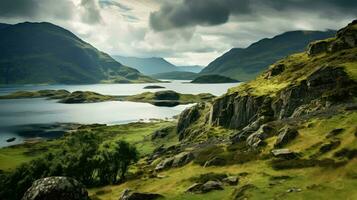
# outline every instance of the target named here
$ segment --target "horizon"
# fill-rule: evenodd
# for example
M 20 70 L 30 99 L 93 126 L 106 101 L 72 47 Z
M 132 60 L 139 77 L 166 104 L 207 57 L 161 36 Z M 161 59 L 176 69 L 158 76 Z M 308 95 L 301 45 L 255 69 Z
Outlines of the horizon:
M 282 2 L 242 0 L 232 2 L 228 0 L 221 1 L 213 0 L 207 2 L 200 0 L 181 0 L 172 2 L 167 0 L 139 0 L 135 1 L 123 0 L 69 0 L 58 2 L 53 0 L 45 1 L 4 0 L 0 2 L 0 21 L 5 23 L 14 24 L 26 21 L 37 22 L 49 22 L 62 27 L 72 32 L 85 41 L 91 44 L 100 50 L 111 55 L 117 55 L 143 58 L 160 57 L 177 66 L 197 65 L 206 66 L 218 57 L 233 48 L 246 48 L 251 44 L 265 38 L 270 38 L 289 31 L 316 31 L 337 30 L 346 25 L 356 17 L 357 9 L 356 3 L 352 1 L 316 1 L 312 4 L 304 0 L 297 2 L 291 0 Z

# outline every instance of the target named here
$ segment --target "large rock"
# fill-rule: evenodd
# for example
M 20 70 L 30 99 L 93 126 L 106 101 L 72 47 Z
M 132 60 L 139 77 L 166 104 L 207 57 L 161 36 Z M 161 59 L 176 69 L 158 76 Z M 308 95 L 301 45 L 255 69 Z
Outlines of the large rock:
M 312 56 L 323 53 L 327 52 L 330 44 L 331 43 L 327 40 L 323 40 L 319 41 L 313 42 L 309 44 L 308 49 L 307 51 L 308 55 Z
M 174 160 L 173 156 L 172 158 L 168 158 L 162 161 L 156 166 L 155 170 L 158 171 L 166 169 L 171 167 L 174 161 Z
M 275 149 L 271 151 L 271 152 L 274 157 L 286 159 L 293 159 L 297 157 L 297 154 L 293 152 L 288 149 Z
M 183 152 L 179 154 L 174 157 L 174 160 L 172 164 L 172 167 L 180 167 L 185 165 L 192 161 L 194 159 L 194 155 L 190 152 Z
M 135 192 L 129 189 L 125 189 L 119 199 L 120 200 L 153 200 L 161 198 L 163 198 L 163 196 L 159 194 L 151 193 L 143 193 Z
M 236 176 L 228 176 L 228 177 L 223 179 L 222 181 L 230 185 L 237 185 L 239 181 L 239 178 Z
M 186 130 L 187 129 L 189 128 L 191 124 L 192 124 L 198 120 L 200 116 L 200 109 L 201 109 L 205 106 L 203 105 L 199 104 L 197 105 L 192 107 L 184 110 L 180 115 L 178 120 L 177 129 L 177 133 L 179 134 L 179 138 L 180 140 L 184 139 Z
M 264 140 L 270 136 L 271 136 L 272 133 L 274 129 L 269 125 L 268 124 L 264 124 L 255 132 L 248 137 L 246 141 L 249 147 L 255 148 L 266 145 L 266 143 Z
M 43 178 L 35 181 L 32 185 L 26 192 L 21 200 L 89 200 L 88 194 L 84 186 L 73 178 L 65 177 L 46 177 L 48 178 Z
M 207 181 L 206 183 L 202 185 L 202 187 L 201 191 L 204 193 L 209 192 L 213 190 L 223 190 L 223 184 L 221 182 L 217 181 Z
M 295 139 L 298 135 L 298 131 L 295 129 L 291 127 L 284 127 L 280 132 L 277 139 L 275 145 L 273 146 L 281 148 L 282 147 L 287 144 L 291 141 Z

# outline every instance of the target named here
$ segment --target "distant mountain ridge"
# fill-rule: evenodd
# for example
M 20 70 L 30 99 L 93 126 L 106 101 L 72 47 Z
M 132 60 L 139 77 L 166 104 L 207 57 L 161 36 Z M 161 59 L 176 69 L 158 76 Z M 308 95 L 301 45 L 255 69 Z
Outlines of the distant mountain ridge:
M 118 83 L 129 82 L 151 82 L 155 81 L 154 79 L 144 76 L 135 69 L 124 66 L 113 59 L 109 55 L 98 50 L 89 44 L 85 42 L 69 31 L 63 28 L 47 22 L 37 23 L 26 22 L 13 25 L 3 24 L 0 25 L 0 43 L 1 47 L 0 60 L 0 84 L 51 84 L 55 83 L 76 84 L 108 82 L 114 82 Z
M 307 45 L 308 44 L 313 41 L 333 37 L 336 31 L 332 30 L 326 31 L 292 31 L 281 34 L 271 38 L 266 38 L 254 43 L 246 48 L 234 48 L 216 59 L 203 69 L 200 74 L 218 74 L 230 77 L 238 80 L 245 81 L 253 79 L 264 70 L 268 68 L 272 64 L 278 60 L 283 58 L 291 54 L 304 51 Z
M 129 57 L 117 55 L 113 55 L 112 57 L 119 62 L 125 65 L 127 65 L 134 68 L 138 70 L 142 73 L 146 75 L 160 74 L 164 73 L 180 71 L 183 72 L 192 72 L 196 73 L 200 72 L 203 68 L 204 67 L 196 65 L 190 66 L 177 66 L 160 57 L 143 58 L 135 57 Z

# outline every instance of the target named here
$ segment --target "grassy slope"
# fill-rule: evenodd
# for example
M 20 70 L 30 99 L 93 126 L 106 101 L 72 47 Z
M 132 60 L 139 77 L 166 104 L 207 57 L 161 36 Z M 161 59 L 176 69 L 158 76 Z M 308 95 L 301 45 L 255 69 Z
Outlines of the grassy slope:
M 233 190 L 247 184 L 252 184 L 259 188 L 247 192 L 252 199 L 271 199 L 275 198 L 298 199 L 319 199 L 329 197 L 329 199 L 352 199 L 357 198 L 357 193 L 354 189 L 357 182 L 357 170 L 354 166 L 357 164 L 357 160 L 355 159 L 344 166 L 338 168 L 324 167 L 314 167 L 298 169 L 276 170 L 272 168 L 269 160 L 263 160 L 253 161 L 238 165 L 231 165 L 220 167 L 207 167 L 205 168 L 195 164 L 191 164 L 183 167 L 166 171 L 160 173 L 164 178 L 156 178 L 133 180 L 121 185 L 90 189 L 90 194 L 104 200 L 113 200 L 118 198 L 123 190 L 127 188 L 131 188 L 143 192 L 153 192 L 162 194 L 168 198 L 165 199 L 185 199 L 189 200 L 210 199 L 230 199 Z M 334 150 L 322 156 L 324 158 L 330 158 L 336 152 L 344 148 L 357 148 L 357 139 L 353 134 L 357 127 L 350 127 L 351 123 L 357 121 L 357 113 L 348 113 L 325 119 L 315 119 L 307 122 L 299 129 L 300 137 L 292 143 L 287 145 L 287 148 L 299 152 L 304 152 L 302 156 L 306 157 L 318 151 L 318 147 L 311 148 L 312 145 L 320 142 L 326 143 L 325 135 L 332 130 L 336 128 L 345 128 L 346 130 L 338 137 L 341 141 L 341 146 Z M 193 182 L 187 179 L 209 172 L 224 173 L 236 175 L 247 171 L 248 175 L 240 178 L 240 182 L 238 186 L 226 186 L 224 191 L 216 191 L 205 194 L 188 194 L 184 192 Z M 286 193 L 286 191 L 294 187 L 302 189 L 301 192 Z M 277 138 L 272 138 L 268 140 L 268 146 L 272 146 Z M 289 176 L 289 179 L 272 180 L 278 176 Z
M 174 126 L 174 122 L 161 121 L 163 122 L 143 123 L 132 123 L 123 125 L 109 126 L 83 126 L 82 130 L 86 130 L 94 132 L 98 134 L 107 140 L 124 140 L 136 145 L 141 155 L 150 154 L 156 146 L 163 144 L 168 145 L 176 143 L 177 139 L 170 134 L 169 139 L 151 141 L 151 134 L 156 130 L 166 127 L 170 126 Z M 62 138 L 51 141 L 42 141 L 35 143 L 19 145 L 3 148 L 0 149 L 0 170 L 8 171 L 14 169 L 22 163 L 27 162 L 36 158 L 47 152 L 54 151 L 59 148 L 63 138 Z

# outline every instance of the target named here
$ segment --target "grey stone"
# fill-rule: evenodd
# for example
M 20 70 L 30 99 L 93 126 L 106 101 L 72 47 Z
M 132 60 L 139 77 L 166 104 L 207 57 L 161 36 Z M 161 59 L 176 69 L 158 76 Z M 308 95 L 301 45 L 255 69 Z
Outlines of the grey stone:
M 129 189 L 125 189 L 119 198 L 119 200 L 153 200 L 161 198 L 163 198 L 163 196 L 159 194 L 151 193 L 143 193 L 135 192 Z
M 230 185 L 237 185 L 239 181 L 239 178 L 236 176 L 230 176 L 228 177 L 223 179 L 222 181 Z
M 22 199 L 23 200 L 70 200 L 89 200 L 88 193 L 84 186 L 73 178 L 65 177 L 46 177 L 48 178 L 43 178 L 35 181 L 29 189 L 25 193 Z
M 280 132 L 276 141 L 275 146 L 276 147 L 282 147 L 291 141 L 295 139 L 298 135 L 298 131 L 296 129 L 289 127 L 284 127 Z
M 221 182 L 217 181 L 208 181 L 204 184 L 203 184 L 201 189 L 203 193 L 209 192 L 213 190 L 223 190 L 223 184 Z

